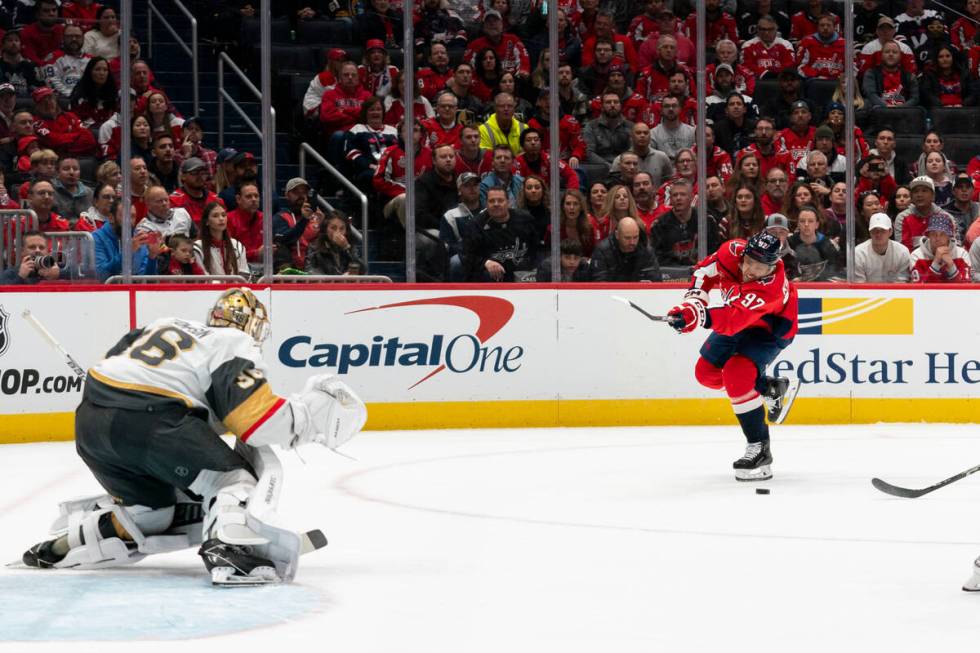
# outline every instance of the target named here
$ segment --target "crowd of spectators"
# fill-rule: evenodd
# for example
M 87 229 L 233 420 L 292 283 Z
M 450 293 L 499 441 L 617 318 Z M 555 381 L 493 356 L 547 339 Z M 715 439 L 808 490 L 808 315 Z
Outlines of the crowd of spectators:
M 980 127 L 980 0 L 855 0 L 854 35 L 843 35 L 842 4 L 812 0 L 702 0 L 708 18 L 705 43 L 698 43 L 694 2 L 680 0 L 414 0 L 415 88 L 404 89 L 402 6 L 397 0 L 291 0 L 274 5 L 274 18 L 286 19 L 294 34 L 316 24 L 344 25 L 344 40 L 321 43 L 323 69 L 305 73 L 308 84 L 297 109 L 299 131 L 370 198 L 370 228 L 380 235 L 382 258 L 404 257 L 407 156 L 413 156 L 418 277 L 426 280 L 471 281 L 551 280 L 551 242 L 558 238 L 562 281 L 652 281 L 686 277 L 704 239 L 709 251 L 726 239 L 769 230 L 781 238 L 789 277 L 806 281 L 840 280 L 846 276 L 846 213 L 853 206 L 857 247 L 853 264 L 859 281 L 970 281 L 980 270 L 980 150 L 946 145 Z M 0 157 L 9 190 L 0 201 L 35 208 L 44 229 L 114 229 L 107 166 L 130 165 L 134 173 L 135 251 L 144 269 L 162 273 L 243 273 L 263 256 L 256 160 L 250 153 L 207 149 L 200 122 L 177 112 L 132 41 L 134 114 L 130 125 L 118 124 L 118 26 L 113 9 L 90 2 L 37 1 L 33 21 L 3 34 L 0 46 Z M 284 184 L 284 209 L 273 218 L 275 268 L 322 274 L 354 274 L 364 268 L 356 232 L 342 215 L 326 215 L 311 201 L 314 190 L 336 196 L 337 186 L 295 178 Z M 206 36 L 257 18 L 257 1 L 198 2 Z M 707 51 L 705 107 L 696 104 L 696 49 Z M 855 124 L 853 152 L 846 145 L 845 84 L 853 86 Z M 698 180 L 696 137 L 698 121 L 705 125 L 707 176 Z M 547 10 L 557 10 L 560 35 L 557 54 L 548 50 Z M 405 143 L 403 124 L 408 95 L 415 109 L 411 149 Z M 131 129 L 134 157 L 118 162 L 122 128 Z M 104 160 L 93 189 L 80 182 L 80 170 Z M 700 233 L 697 196 L 705 192 L 707 233 Z M 845 61 L 845 38 L 854 38 L 856 60 Z M 847 193 L 848 158 L 853 162 L 855 196 Z M 551 206 L 551 184 L 560 185 L 559 207 Z M 561 234 L 552 234 L 551 212 L 558 212 Z M 550 125 L 551 103 L 558 102 L 559 123 Z M 556 66 L 558 87 L 548 87 L 550 67 Z M 551 152 L 550 130 L 558 131 L 558 152 Z M 53 204 L 45 208 L 47 187 L 52 187 Z

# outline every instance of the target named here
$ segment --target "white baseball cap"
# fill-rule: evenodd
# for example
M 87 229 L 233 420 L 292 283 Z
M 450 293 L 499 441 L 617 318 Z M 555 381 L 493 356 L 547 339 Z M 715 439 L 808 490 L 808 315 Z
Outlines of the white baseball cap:
M 892 224 L 891 220 L 887 214 L 880 212 L 872 215 L 869 221 L 869 231 L 876 229 L 890 230 L 892 228 Z

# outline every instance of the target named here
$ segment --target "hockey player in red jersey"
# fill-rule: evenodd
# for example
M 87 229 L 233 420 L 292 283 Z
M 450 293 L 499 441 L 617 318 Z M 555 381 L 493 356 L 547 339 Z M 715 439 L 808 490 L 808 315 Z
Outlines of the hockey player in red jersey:
M 793 339 L 797 331 L 798 304 L 796 288 L 788 279 L 779 256 L 780 240 L 764 231 L 745 240 L 735 239 L 725 242 L 718 250 L 697 265 L 683 302 L 668 312 L 669 324 L 680 333 L 688 333 L 700 326 L 713 331 L 701 348 L 695 371 L 697 381 L 708 388 L 725 390 L 748 443 L 745 454 L 733 463 L 738 481 L 769 480 L 772 476 L 770 466 L 772 460 L 766 416 L 773 423 L 781 423 L 787 415 L 798 389 L 798 382 L 766 376 L 765 369 Z M 709 292 L 713 288 L 720 290 L 723 304 L 708 307 Z

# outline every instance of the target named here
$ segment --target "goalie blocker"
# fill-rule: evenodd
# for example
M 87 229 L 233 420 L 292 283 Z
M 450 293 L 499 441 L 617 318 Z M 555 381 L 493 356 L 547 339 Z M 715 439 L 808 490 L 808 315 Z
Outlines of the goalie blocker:
M 300 393 L 284 398 L 271 392 L 258 346 L 269 330 L 265 308 L 249 290 L 236 288 L 223 293 L 208 316 L 208 325 L 171 318 L 158 320 L 123 337 L 88 374 L 82 402 L 76 412 L 76 450 L 114 502 L 96 499 L 66 506 L 56 538 L 37 544 L 24 554 L 25 565 L 55 568 L 94 568 L 134 563 L 147 554 L 203 543 L 200 552 L 215 582 L 249 584 L 292 580 L 304 539 L 278 525 L 275 508 L 282 483 L 281 469 L 268 444 L 289 448 L 314 442 L 335 449 L 353 437 L 366 422 L 366 409 L 354 391 L 331 375 L 313 376 Z M 181 496 L 199 504 L 196 535 L 176 520 Z M 233 451 L 218 435 L 228 430 L 239 438 Z

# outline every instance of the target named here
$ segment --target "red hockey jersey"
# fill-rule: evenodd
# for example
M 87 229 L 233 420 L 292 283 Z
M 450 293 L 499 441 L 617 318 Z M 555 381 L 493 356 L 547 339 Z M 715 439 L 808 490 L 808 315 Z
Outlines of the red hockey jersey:
M 715 252 L 697 264 L 694 270 L 690 287 L 707 292 L 716 287 L 721 294 L 722 305 L 709 307 L 708 312 L 711 319 L 711 329 L 722 335 L 733 335 L 751 328 L 762 328 L 782 339 L 791 339 L 797 334 L 798 312 L 798 299 L 796 287 L 786 276 L 782 260 L 777 261 L 774 271 L 771 275 L 754 281 L 743 282 L 740 268 L 746 244 L 746 240 L 734 239 L 726 242 Z

